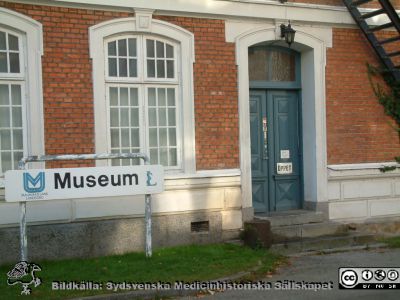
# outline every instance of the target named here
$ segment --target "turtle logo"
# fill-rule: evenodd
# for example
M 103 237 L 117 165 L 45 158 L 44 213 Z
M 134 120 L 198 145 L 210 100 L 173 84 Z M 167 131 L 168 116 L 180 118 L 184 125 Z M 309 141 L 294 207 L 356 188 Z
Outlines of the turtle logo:
M 35 276 L 35 271 L 41 271 L 41 267 L 38 265 L 33 263 L 29 263 L 25 261 L 21 261 L 15 265 L 13 269 L 7 273 L 8 278 L 7 283 L 9 285 L 21 284 L 23 288 L 20 295 L 29 295 L 32 290 L 29 286 L 33 284 L 35 288 L 41 284 L 41 279 Z

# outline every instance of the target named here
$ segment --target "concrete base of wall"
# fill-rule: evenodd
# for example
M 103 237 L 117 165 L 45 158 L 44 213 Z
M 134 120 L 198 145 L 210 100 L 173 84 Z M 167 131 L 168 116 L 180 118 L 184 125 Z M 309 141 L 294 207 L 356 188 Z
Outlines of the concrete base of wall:
M 145 226 L 143 217 L 105 220 L 98 220 L 60 224 L 32 225 L 28 226 L 28 255 L 29 261 L 36 261 L 42 259 L 59 259 L 77 257 L 92 257 L 125 253 L 135 251 L 144 251 L 145 243 Z M 222 230 L 222 211 L 212 212 L 201 212 L 156 216 L 152 216 L 153 244 L 153 250 L 160 247 L 187 244 L 195 244 L 214 243 L 238 237 L 240 227 L 236 230 Z M 20 261 L 19 231 L 18 227 L 0 228 L 0 264 Z M 208 222 L 208 230 L 193 231 L 192 222 Z
M 319 212 L 323 213 L 325 219 L 328 220 L 329 218 L 329 203 L 327 202 L 320 202 L 304 201 L 303 206 L 304 209 L 307 210 Z

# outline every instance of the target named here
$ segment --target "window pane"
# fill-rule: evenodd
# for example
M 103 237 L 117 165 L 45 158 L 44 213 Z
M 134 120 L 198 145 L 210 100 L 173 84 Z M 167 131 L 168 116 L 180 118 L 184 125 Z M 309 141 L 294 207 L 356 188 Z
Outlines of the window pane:
M 270 60 L 271 68 L 271 81 L 295 81 L 295 56 L 291 53 L 275 51 L 271 51 L 271 62 Z
M 138 106 L 138 89 L 136 88 L 130 88 L 130 105 L 133 106 Z
M 175 89 L 173 89 L 169 88 L 168 90 L 167 88 L 168 100 L 168 104 L 166 105 L 171 106 L 175 106 Z
M 161 106 L 166 106 L 166 100 L 165 89 L 163 88 L 159 88 L 158 91 L 158 105 Z
M 111 165 L 114 166 L 120 166 L 120 159 L 112 159 L 111 161 Z M 119 149 L 115 149 L 111 150 L 111 153 L 118 153 L 120 152 Z
M 109 76 L 117 76 L 117 59 L 115 58 L 109 58 L 108 61 L 109 72 Z
M 260 80 L 265 81 L 269 80 L 269 74 L 268 61 L 267 56 L 268 58 L 268 53 L 265 48 L 262 48 L 259 47 L 255 48 L 249 48 L 249 77 L 250 81 L 255 80 L 253 81 Z
M 177 166 L 177 150 L 176 148 L 172 148 L 170 149 L 169 150 L 169 165 L 172 166 Z
M 129 105 L 128 94 L 128 88 L 120 88 L 120 105 L 123 106 L 127 106 Z
M 150 147 L 156 147 L 158 146 L 157 129 L 158 128 L 150 128 L 149 131 L 149 143 Z
M 139 125 L 139 109 L 137 108 L 132 108 L 131 111 L 131 126 L 134 127 L 138 127 Z
M 130 165 L 130 161 L 132 160 L 128 159 L 121 159 L 121 164 L 122 166 L 126 166 Z M 130 151 L 130 149 L 124 149 L 123 148 L 122 153 L 129 153 Z
M 163 58 L 165 57 L 164 52 L 164 43 L 158 41 L 156 42 L 157 54 L 157 58 Z
M 157 77 L 160 78 L 165 78 L 165 69 L 164 60 L 157 60 Z
M 19 54 L 17 53 L 9 53 L 10 57 L 10 72 L 13 73 L 19 73 L 20 71 L 19 58 Z
M 0 87 L 0 105 L 9 105 L 9 90 L 8 85 L 5 85 L 1 84 Z M 0 118 L 4 118 L 3 117 L 0 113 Z
M 12 98 L 12 104 L 15 105 L 21 105 L 21 86 L 19 85 L 13 85 L 11 86 Z M 0 103 L 1 105 L 1 100 Z
M 111 56 L 115 56 L 116 54 L 116 41 L 112 41 L 114 42 L 109 42 L 108 45 L 108 55 Z
M 168 166 L 168 149 L 164 148 L 163 148 L 161 149 L 160 150 L 160 164 L 164 166 Z
M 137 60 L 135 59 L 129 59 L 129 76 L 132 77 L 137 77 Z
M 139 133 L 139 129 L 135 128 L 133 129 L 131 129 L 131 146 L 134 147 L 140 147 Z
M 17 51 L 19 50 L 18 43 L 18 37 L 14 36 L 15 35 L 8 34 L 9 48 L 9 50 L 13 50 Z
M 154 57 L 154 41 L 152 40 L 146 40 L 147 56 L 147 57 L 152 58 Z
M 119 76 L 122 77 L 127 77 L 127 59 L 123 58 L 119 58 Z
M 121 39 L 123 40 L 118 40 L 118 55 L 121 56 L 127 56 L 127 44 L 126 39 Z
M 13 150 L 22 150 L 23 148 L 23 139 L 22 130 L 13 130 Z
M 149 108 L 149 126 L 157 126 L 157 119 L 156 108 Z
M 110 87 L 110 105 L 113 106 L 118 106 L 118 88 L 114 87 Z
M 147 60 L 147 75 L 150 79 L 151 78 L 155 77 L 155 61 L 153 60 Z
M 119 112 L 117 108 L 111 108 L 110 111 L 110 123 L 111 127 L 118 127 L 119 125 Z
M 2 170 L 4 173 L 7 169 L 8 170 L 12 169 L 12 165 L 11 152 L 2 152 L 1 155 L 1 160 Z
M 172 61 L 168 60 L 167 63 L 167 78 L 174 78 L 174 61 Z
M 166 57 L 168 58 L 172 58 L 174 57 L 173 52 L 173 46 L 172 46 L 168 44 L 166 44 Z
M 130 38 L 128 39 L 129 55 L 129 56 L 134 57 L 138 56 L 137 55 L 136 44 L 136 39 Z
M 156 94 L 155 90 L 156 92 L 155 88 L 149 88 L 148 91 L 148 105 L 151 106 L 156 106 L 156 97 L 155 92 Z
M 23 152 L 14 152 L 14 164 L 13 169 L 16 169 L 18 166 L 18 162 L 22 159 L 23 155 Z
M 129 127 L 129 108 L 121 108 L 121 122 L 120 126 L 123 127 Z
M 177 145 L 176 140 L 176 129 L 174 128 L 170 128 L 168 129 L 169 139 L 169 146 L 175 146 Z
M 0 130 L 0 142 L 1 150 L 11 150 L 11 131 L 9 130 Z
M 164 108 L 159 108 L 158 112 L 159 116 L 158 115 L 159 121 L 159 125 L 161 126 L 165 126 L 167 125 L 166 114 L 166 109 Z
M 168 108 L 168 125 L 171 126 L 175 126 L 176 124 L 176 119 L 175 108 Z
M 0 72 L 4 72 L 4 73 L 8 72 L 7 63 L 8 59 L 7 61 L 7 53 L 5 52 L 0 52 Z
M 117 129 L 111 129 L 111 147 L 114 148 L 118 147 L 120 146 L 119 137 L 119 130 Z
M 13 107 L 12 110 L 12 119 L 13 127 L 22 127 L 22 108 L 20 107 Z
M 0 30 L 0 50 L 4 50 L 8 49 L 6 47 L 6 34 L 5 32 L 1 32 Z
M 129 134 L 130 130 L 127 128 L 123 128 L 122 130 L 121 128 L 121 147 L 130 147 L 130 138 Z
M 163 147 L 164 145 L 164 147 L 168 145 L 167 129 L 165 128 L 160 128 L 159 133 L 159 146 Z
M 0 107 L 0 127 L 4 127 L 9 128 L 10 126 L 10 111 L 8 107 Z
M 295 54 L 292 52 L 281 51 L 277 49 L 257 46 L 259 47 L 255 47 L 249 48 L 249 79 L 257 81 L 271 81 L 275 82 L 284 81 L 284 82 L 291 81 L 295 81 Z
M 151 164 L 158 164 L 158 149 L 150 149 L 150 160 Z

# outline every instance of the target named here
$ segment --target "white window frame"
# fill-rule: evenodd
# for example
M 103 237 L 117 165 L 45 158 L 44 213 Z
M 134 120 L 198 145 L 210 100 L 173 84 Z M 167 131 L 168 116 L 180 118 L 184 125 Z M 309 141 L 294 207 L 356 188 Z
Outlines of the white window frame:
M 161 40 L 165 39 L 167 43 L 173 42 L 179 45 L 180 53 L 176 56 L 181 62 L 175 70 L 179 81 L 178 88 L 179 94 L 178 98 L 180 111 L 177 117 L 181 118 L 181 165 L 179 170 L 169 170 L 169 174 L 183 173 L 188 174 L 192 174 L 196 172 L 195 147 L 194 108 L 193 85 L 194 41 L 194 35 L 190 32 L 173 24 L 158 20 L 152 19 L 152 12 L 146 11 L 135 10 L 135 18 L 122 18 L 104 22 L 93 26 L 89 28 L 90 42 L 90 57 L 92 58 L 93 72 L 93 82 L 95 121 L 95 145 L 96 153 L 103 153 L 108 151 L 109 140 L 107 124 L 106 123 L 108 111 L 106 101 L 106 75 L 107 77 L 105 61 L 108 49 L 104 47 L 106 41 L 116 37 L 131 36 L 139 35 L 143 34 L 150 38 Z M 147 80 L 145 81 L 149 86 L 165 85 L 169 85 L 165 78 L 161 80 Z M 108 163 L 104 161 L 97 161 L 96 166 L 104 166 Z M 176 85 L 172 80 L 171 84 Z
M 2 31 L 6 31 L 19 37 L 20 49 L 20 73 L 11 73 L 10 75 L 2 76 L 6 73 L 2 73 L 0 76 L 3 79 L 7 77 L 8 82 L 14 81 L 19 82 L 23 81 L 21 93 L 23 106 L 22 113 L 23 113 L 24 143 L 24 155 L 44 155 L 44 129 L 43 106 L 42 79 L 42 70 L 41 57 L 43 54 L 43 34 L 42 25 L 38 22 L 26 16 L 11 10 L 0 7 L 0 27 Z M 0 188 L 4 188 L 4 177 L 0 175 Z

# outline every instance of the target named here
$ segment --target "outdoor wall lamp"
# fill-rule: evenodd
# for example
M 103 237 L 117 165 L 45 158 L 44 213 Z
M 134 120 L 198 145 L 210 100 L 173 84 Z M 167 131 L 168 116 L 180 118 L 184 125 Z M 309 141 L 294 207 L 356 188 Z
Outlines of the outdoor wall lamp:
M 280 26 L 281 30 L 281 38 L 283 38 L 284 37 L 286 42 L 289 46 L 289 48 L 294 41 L 296 31 L 291 27 L 290 21 L 289 19 L 289 24 L 286 26 L 285 24 L 281 24 Z

